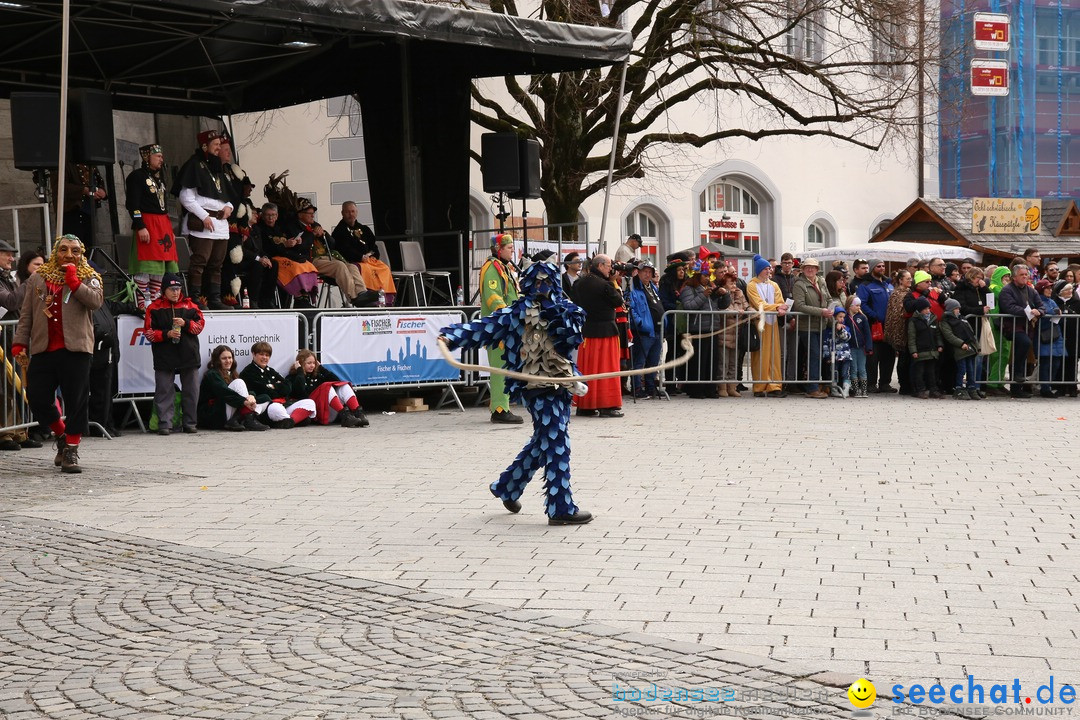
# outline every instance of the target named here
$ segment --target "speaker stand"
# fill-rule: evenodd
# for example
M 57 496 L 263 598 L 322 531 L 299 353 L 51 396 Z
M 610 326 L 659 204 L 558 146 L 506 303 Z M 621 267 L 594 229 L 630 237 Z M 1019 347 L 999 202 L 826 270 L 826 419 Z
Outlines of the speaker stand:
M 523 254 L 527 256 L 528 254 L 528 226 L 527 222 L 528 212 L 526 206 L 526 200 L 522 197 L 522 212 L 521 212 L 523 231 Z
M 504 192 L 498 192 L 496 196 L 492 197 L 497 201 L 499 211 L 496 216 L 499 224 L 499 233 L 503 234 L 505 227 L 505 221 L 510 215 L 506 208 L 505 204 L 506 196 Z
M 33 170 L 33 180 L 35 184 L 35 196 L 38 202 L 43 204 L 48 203 L 50 180 L 51 174 L 49 169 L 43 168 Z

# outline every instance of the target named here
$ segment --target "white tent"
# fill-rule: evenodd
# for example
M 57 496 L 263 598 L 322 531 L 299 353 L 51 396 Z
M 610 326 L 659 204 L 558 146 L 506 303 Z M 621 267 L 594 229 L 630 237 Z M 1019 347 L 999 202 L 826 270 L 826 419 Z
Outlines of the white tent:
M 818 250 L 805 251 L 797 256 L 802 260 L 813 258 L 820 260 L 830 260 L 881 259 L 887 262 L 904 262 L 911 258 L 926 260 L 939 257 L 949 260 L 968 258 L 981 263 L 982 254 L 969 248 L 956 246 L 901 242 L 897 241 L 884 241 L 882 242 L 850 246 L 826 248 Z

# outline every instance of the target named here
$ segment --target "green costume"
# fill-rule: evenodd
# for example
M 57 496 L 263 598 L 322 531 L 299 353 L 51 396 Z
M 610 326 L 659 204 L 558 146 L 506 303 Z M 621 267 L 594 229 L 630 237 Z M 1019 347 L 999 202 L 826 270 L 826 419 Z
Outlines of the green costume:
M 487 260 L 480 271 L 480 282 L 481 316 L 488 316 L 518 299 L 519 289 L 516 277 L 508 265 L 499 259 L 496 254 Z M 501 411 L 509 413 L 509 400 L 503 376 L 491 374 L 489 378 L 490 398 L 490 409 L 492 413 Z M 494 367 L 504 367 L 502 344 L 488 347 L 488 356 L 490 364 Z M 496 253 L 501 246 L 508 241 L 503 240 L 492 250 Z M 508 242 L 513 243 L 512 237 Z
M 993 337 L 998 351 L 989 356 L 988 385 L 996 389 L 1000 389 L 1004 387 L 1002 383 L 1005 377 L 1006 370 L 1009 366 L 1011 354 L 1011 340 L 1002 336 L 999 321 L 991 320 L 993 331 Z M 1004 286 L 1003 277 L 1012 275 L 1010 269 L 1005 267 L 999 267 L 994 272 L 988 285 L 995 296 L 995 307 L 991 310 L 991 314 L 999 315 L 999 306 L 1000 294 Z

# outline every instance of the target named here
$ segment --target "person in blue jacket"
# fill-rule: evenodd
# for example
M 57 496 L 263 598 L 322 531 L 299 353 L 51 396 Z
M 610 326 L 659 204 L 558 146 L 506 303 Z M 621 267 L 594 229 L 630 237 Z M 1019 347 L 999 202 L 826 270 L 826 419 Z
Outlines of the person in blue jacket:
M 849 345 L 852 361 L 852 392 L 851 397 L 860 398 L 868 398 L 868 384 L 867 369 L 868 359 L 873 357 L 875 346 L 868 317 L 862 310 L 862 301 L 856 293 L 848 297 L 846 310 L 847 314 L 845 324 L 850 334 Z M 866 285 L 865 281 L 858 286 Z
M 630 318 L 634 341 L 632 347 L 633 369 L 639 369 L 659 365 L 662 346 L 662 322 L 664 307 L 659 296 L 659 289 L 655 281 L 655 266 L 646 260 L 639 267 L 636 276 L 632 279 L 629 294 Z M 642 398 L 658 396 L 656 372 L 634 378 L 635 397 Z
M 885 261 L 878 259 L 872 259 L 869 264 L 870 272 L 866 280 L 858 285 L 856 295 L 860 300 L 862 309 L 872 329 L 876 323 L 880 323 L 883 329 L 885 322 L 889 297 L 894 289 L 888 278 Z M 897 352 L 906 352 L 906 348 L 895 349 L 882 339 L 877 345 L 872 355 L 867 360 L 867 377 L 870 392 L 880 392 L 891 393 L 896 391 L 890 384 Z

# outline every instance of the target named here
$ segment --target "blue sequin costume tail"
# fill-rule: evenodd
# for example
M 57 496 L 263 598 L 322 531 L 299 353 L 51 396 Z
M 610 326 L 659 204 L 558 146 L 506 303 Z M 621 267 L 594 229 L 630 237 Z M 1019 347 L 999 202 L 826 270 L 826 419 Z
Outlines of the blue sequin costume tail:
M 580 307 L 564 299 L 557 267 L 549 262 L 537 262 L 526 269 L 521 278 L 522 295 L 512 304 L 474 322 L 452 325 L 441 330 L 451 348 L 474 348 L 501 343 L 505 344 L 505 364 L 508 369 L 522 372 L 528 359 L 530 368 L 551 358 L 525 358 L 523 338 L 527 312 L 542 320 L 551 342 L 549 346 L 562 363 L 580 343 L 584 314 Z M 578 510 L 573 500 L 570 484 L 570 444 L 568 430 L 572 396 L 565 386 L 528 387 L 522 380 L 508 379 L 506 385 L 511 398 L 522 403 L 531 415 L 533 423 L 533 435 L 515 459 L 490 487 L 491 492 L 501 500 L 518 500 L 538 469 L 544 467 L 544 493 L 546 514 L 550 517 L 574 515 Z M 535 352 L 536 343 L 529 343 L 530 352 Z

